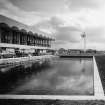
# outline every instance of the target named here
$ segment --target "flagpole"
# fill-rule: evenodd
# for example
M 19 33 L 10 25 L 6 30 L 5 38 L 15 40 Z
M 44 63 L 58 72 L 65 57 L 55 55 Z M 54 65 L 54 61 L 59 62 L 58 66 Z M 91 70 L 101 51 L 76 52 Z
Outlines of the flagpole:
M 84 54 L 86 51 L 86 36 L 85 32 L 80 36 L 83 38 L 84 42 Z
M 86 51 L 86 35 L 84 38 L 84 54 Z M 84 32 L 84 34 L 85 34 L 85 33 Z

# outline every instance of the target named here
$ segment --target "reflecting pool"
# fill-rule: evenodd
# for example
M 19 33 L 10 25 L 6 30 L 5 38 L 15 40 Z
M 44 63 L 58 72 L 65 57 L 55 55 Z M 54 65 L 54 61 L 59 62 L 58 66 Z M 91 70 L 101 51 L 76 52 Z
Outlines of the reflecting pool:
M 38 95 L 92 95 L 94 94 L 93 83 L 93 74 L 94 76 L 93 69 L 93 63 L 92 58 L 56 58 L 58 59 L 52 61 L 50 65 L 44 65 L 41 67 L 36 67 L 36 64 L 26 64 L 23 66 L 21 66 L 13 68 L 7 72 L 5 73 L 0 73 L 0 94 L 13 94 Z

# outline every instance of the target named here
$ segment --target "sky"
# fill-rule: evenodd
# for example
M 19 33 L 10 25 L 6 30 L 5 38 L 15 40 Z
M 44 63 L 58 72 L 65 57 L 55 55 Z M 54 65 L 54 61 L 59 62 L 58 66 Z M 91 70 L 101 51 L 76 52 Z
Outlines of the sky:
M 81 38 L 81 35 L 84 31 L 86 34 L 86 48 L 89 49 L 105 50 L 105 0 L 0 0 L 0 14 L 11 18 L 30 26 L 34 27 L 38 30 L 42 31 L 42 32 L 46 33 L 47 36 L 53 37 L 55 38 L 55 42 L 53 42 L 53 47 L 57 49 L 59 48 L 72 49 L 82 49 L 83 47 L 83 38 Z

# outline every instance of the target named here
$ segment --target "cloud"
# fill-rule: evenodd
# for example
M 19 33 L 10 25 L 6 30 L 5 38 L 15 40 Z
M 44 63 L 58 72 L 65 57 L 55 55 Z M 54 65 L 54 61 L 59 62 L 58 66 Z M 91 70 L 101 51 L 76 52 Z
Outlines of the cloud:
M 35 29 L 39 30 L 48 35 L 50 35 L 54 37 L 55 35 L 56 37 L 56 32 L 58 27 L 62 26 L 64 22 L 63 21 L 62 19 L 58 18 L 55 16 L 53 17 L 52 17 L 46 20 L 42 21 L 41 21 L 38 23 L 32 26 L 33 29 Z
M 55 16 L 52 17 L 47 20 L 42 21 L 35 25 L 37 27 L 41 28 L 45 28 L 50 29 L 48 28 L 53 28 L 53 29 L 61 26 L 65 23 L 64 22 L 62 19 Z
M 69 8 L 73 10 L 83 9 L 87 8 L 90 9 L 90 8 L 94 9 L 102 7 L 104 4 L 105 6 L 105 0 L 66 0 L 66 6 L 67 4 Z
M 79 41 L 80 41 L 80 34 L 81 34 L 80 30 L 75 27 L 59 27 L 56 33 L 56 39 L 63 40 L 61 41 L 66 41 L 70 42 L 75 43 Z
M 0 14 L 1 14 L 14 19 L 25 24 L 30 25 L 38 23 L 38 22 L 43 20 L 47 18 L 43 16 L 42 18 L 42 15 L 44 15 L 37 12 L 28 12 L 21 9 L 14 5 L 10 2 L 7 0 L 0 0 Z
M 60 18 L 55 16 L 56 17 L 53 17 L 48 20 L 41 22 L 36 25 L 32 26 L 37 28 L 38 28 L 38 29 L 50 34 L 52 34 L 54 36 L 55 34 L 56 40 L 59 40 L 71 42 L 78 42 L 80 37 L 80 34 L 81 32 L 79 27 L 70 26 L 66 26 L 64 25 L 65 21 L 61 19 Z
M 60 11 L 60 8 L 61 10 L 64 6 L 64 0 L 9 0 L 12 4 L 22 9 L 22 10 L 29 11 L 34 11 L 44 13 L 54 14 Z
M 105 28 L 101 26 L 97 27 L 89 28 L 89 27 L 86 29 L 87 37 L 88 42 L 93 43 L 93 42 L 96 43 L 96 42 L 99 43 L 105 43 Z

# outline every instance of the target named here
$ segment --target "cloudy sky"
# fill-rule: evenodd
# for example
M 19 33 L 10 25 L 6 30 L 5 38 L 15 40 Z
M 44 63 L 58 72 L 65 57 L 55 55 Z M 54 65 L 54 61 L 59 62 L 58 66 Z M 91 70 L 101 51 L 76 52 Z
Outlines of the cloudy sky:
M 83 48 L 83 40 L 81 37 L 82 32 L 86 32 L 86 36 L 87 48 L 92 48 L 96 49 L 105 50 L 105 0 L 0 0 L 0 14 L 7 16 L 25 24 L 32 26 L 45 33 L 46 33 L 46 35 L 53 37 L 55 37 L 56 41 L 54 47 L 59 48 L 63 47 L 63 48 L 67 49 L 68 48 Z

